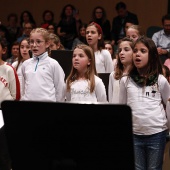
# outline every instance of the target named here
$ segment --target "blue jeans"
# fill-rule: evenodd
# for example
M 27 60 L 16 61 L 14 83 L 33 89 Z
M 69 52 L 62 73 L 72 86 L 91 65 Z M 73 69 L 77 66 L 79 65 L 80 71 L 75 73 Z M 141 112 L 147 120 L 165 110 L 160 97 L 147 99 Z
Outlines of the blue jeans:
M 164 153 L 166 142 L 167 131 L 164 131 L 159 133 L 151 135 L 133 135 L 134 139 L 135 165 L 135 170 L 162 170 L 163 161 Z

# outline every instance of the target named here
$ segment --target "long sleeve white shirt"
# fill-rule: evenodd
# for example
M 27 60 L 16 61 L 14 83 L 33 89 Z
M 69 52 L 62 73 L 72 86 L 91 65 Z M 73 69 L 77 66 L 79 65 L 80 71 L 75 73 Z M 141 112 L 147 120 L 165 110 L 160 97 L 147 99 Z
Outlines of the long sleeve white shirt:
M 65 75 L 63 70 L 57 61 L 49 57 L 47 52 L 46 52 L 41 55 L 40 56 L 31 58 L 23 62 L 21 69 L 22 77 L 22 95 L 21 100 L 45 101 L 52 101 L 54 102 L 59 101 L 64 101 L 65 97 L 64 95 L 65 93 L 65 80 L 64 82 Z
M 95 54 L 95 61 L 97 73 L 111 73 L 114 69 L 114 67 L 111 55 L 109 51 L 105 49 L 100 50 L 102 51 L 96 51 Z
M 119 102 L 119 91 L 120 85 L 119 87 L 120 80 L 116 80 L 114 77 L 115 72 L 114 71 L 110 74 L 109 79 L 108 91 L 108 95 L 109 103 L 111 103 L 118 104 Z
M 152 86 L 147 86 L 143 88 L 137 85 L 131 78 L 127 80 L 127 76 L 123 77 L 120 82 L 120 91 L 119 98 L 120 104 L 126 104 L 130 106 L 132 110 L 132 114 L 133 130 L 134 134 L 141 135 L 150 135 L 161 132 L 167 129 L 167 120 L 166 113 L 164 107 L 162 103 L 166 104 L 168 99 L 170 96 L 170 88 L 169 84 L 167 80 L 163 75 L 159 75 L 158 80 L 158 84 L 156 84 Z
M 6 62 L 2 65 L 0 65 L 0 109 L 1 107 L 1 102 L 4 100 L 19 100 L 20 98 L 20 85 L 17 74 L 15 70 L 11 65 Z

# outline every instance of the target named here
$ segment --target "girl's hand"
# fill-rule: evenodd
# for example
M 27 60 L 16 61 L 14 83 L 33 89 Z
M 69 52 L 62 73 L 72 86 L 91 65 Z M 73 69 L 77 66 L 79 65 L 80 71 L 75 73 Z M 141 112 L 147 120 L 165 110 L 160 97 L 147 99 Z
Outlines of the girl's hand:
M 159 55 L 163 55 L 168 53 L 169 52 L 165 49 L 163 49 L 159 47 L 157 49 Z

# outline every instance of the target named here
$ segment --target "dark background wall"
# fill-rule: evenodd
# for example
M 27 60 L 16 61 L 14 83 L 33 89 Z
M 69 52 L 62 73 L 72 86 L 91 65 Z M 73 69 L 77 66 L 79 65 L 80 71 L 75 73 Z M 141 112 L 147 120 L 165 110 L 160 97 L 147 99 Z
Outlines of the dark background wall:
M 90 20 L 92 11 L 95 6 L 100 5 L 104 7 L 107 13 L 107 16 L 111 23 L 113 18 L 113 17 L 117 15 L 115 10 L 115 6 L 118 1 L 119 3 L 119 0 L 13 0 L 15 1 L 7 0 L 0 0 L 1 1 L 0 10 L 0 20 L 3 24 L 7 24 L 7 15 L 12 12 L 13 12 L 17 13 L 19 17 L 21 13 L 24 10 L 29 10 L 33 15 L 38 25 L 42 22 L 42 14 L 44 10 L 49 9 L 53 11 L 55 16 L 55 21 L 58 22 L 60 18 L 59 17 L 63 6 L 69 3 L 73 4 L 77 9 L 79 9 L 81 20 L 88 23 Z M 128 10 L 137 14 L 139 19 L 140 24 L 144 32 L 148 26 L 152 25 L 156 25 L 161 26 L 161 20 L 162 16 L 166 14 L 168 11 L 168 4 L 169 0 L 123 0 L 127 5 Z

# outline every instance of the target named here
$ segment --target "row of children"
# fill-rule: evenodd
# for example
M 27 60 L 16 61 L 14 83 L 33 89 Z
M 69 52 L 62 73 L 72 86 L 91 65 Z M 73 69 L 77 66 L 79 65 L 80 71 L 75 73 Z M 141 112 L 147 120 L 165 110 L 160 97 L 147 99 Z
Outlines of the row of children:
M 28 56 L 28 50 L 32 51 L 32 58 L 25 60 L 20 67 L 21 76 L 18 76 L 15 69 L 18 64 L 11 66 L 2 60 L 2 56 L 6 51 L 6 47 L 3 39 L 0 39 L 0 89 L 1 102 L 4 100 L 19 100 L 26 101 L 30 100 L 37 101 L 63 102 L 65 101 L 78 102 L 82 101 L 87 102 L 108 102 L 104 84 L 98 76 L 99 72 L 110 72 L 109 89 L 109 103 L 128 104 L 132 109 L 135 158 L 135 165 L 137 170 L 144 166 L 147 169 L 162 169 L 164 151 L 166 142 L 166 137 L 168 128 L 167 124 L 168 120 L 165 110 L 166 104 L 170 96 L 169 81 L 163 76 L 162 65 L 160 61 L 156 46 L 152 40 L 144 36 L 139 37 L 135 42 L 126 36 L 119 42 L 117 50 L 117 62 L 114 69 L 110 53 L 104 47 L 104 42 L 102 38 L 102 30 L 100 26 L 94 22 L 89 24 L 86 30 L 86 36 L 88 45 L 81 44 L 76 46 L 73 51 L 72 66 L 70 73 L 65 82 L 65 74 L 58 62 L 50 57 L 47 50 L 50 46 L 49 37 L 49 32 L 43 28 L 39 28 L 33 29 L 30 35 L 29 42 L 23 40 L 20 46 L 20 54 L 23 56 Z

